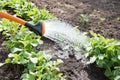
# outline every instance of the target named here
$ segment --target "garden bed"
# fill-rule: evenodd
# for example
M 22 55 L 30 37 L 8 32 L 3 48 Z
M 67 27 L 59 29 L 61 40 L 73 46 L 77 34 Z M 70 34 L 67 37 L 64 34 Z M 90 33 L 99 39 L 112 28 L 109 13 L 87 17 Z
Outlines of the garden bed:
M 99 33 L 105 37 L 111 38 L 120 39 L 120 20 L 119 18 L 120 14 L 119 7 L 120 9 L 120 4 L 119 0 L 103 0 L 99 1 L 93 0 L 54 0 L 40 0 L 42 1 L 36 0 L 29 0 L 31 1 L 37 5 L 40 9 L 44 9 L 43 8 L 48 10 L 55 16 L 70 23 L 74 26 L 79 26 L 79 29 L 85 32 L 88 32 L 89 30 L 93 30 L 94 32 Z M 49 39 L 43 38 L 44 44 L 38 46 L 37 49 L 38 50 L 43 50 L 49 53 L 56 54 L 60 54 L 65 55 L 63 54 L 68 53 L 69 58 L 66 59 L 62 58 L 61 58 L 57 55 L 52 59 L 57 59 L 59 58 L 63 60 L 65 64 L 61 64 L 59 67 L 62 73 L 63 72 L 66 76 L 67 74 L 67 80 L 108 80 L 104 75 L 104 70 L 97 67 L 95 64 L 89 65 L 83 64 L 85 63 L 81 61 L 83 60 L 87 60 L 83 57 L 78 59 L 77 60 L 75 56 L 77 53 L 72 49 L 65 51 L 63 51 L 59 45 Z M 0 80 L 19 80 L 24 67 L 20 65 L 7 64 L 7 65 L 2 66 L 0 69 Z M 7 55 L 9 52 L 9 50 L 2 46 L 1 47 L 1 43 L 4 41 L 5 37 L 0 34 L 0 62 L 3 62 L 7 56 Z M 89 20 L 88 24 L 82 24 L 80 21 L 80 14 L 83 14 L 88 16 Z M 82 56 L 83 56 L 83 54 L 79 55 Z M 54 4 L 55 3 L 57 4 Z
M 74 26 L 79 26 L 80 31 L 89 32 L 89 30 L 92 30 L 97 33 L 102 35 L 107 38 L 111 38 L 120 39 L 120 25 L 120 18 L 119 20 L 120 13 L 120 9 L 119 11 L 120 5 L 119 7 L 120 3 L 119 0 L 100 0 L 102 1 L 90 0 L 54 0 L 49 1 L 47 0 L 42 1 L 36 0 L 37 1 L 31 0 L 29 1 L 33 1 L 38 7 L 42 9 L 43 8 L 48 10 L 52 13 L 57 17 L 66 21 L 70 23 Z M 104 70 L 100 69 L 93 64 L 94 65 L 89 65 L 85 66 L 81 61 L 75 59 L 74 54 L 75 56 L 75 52 L 70 51 L 69 55 L 71 52 L 73 55 L 73 57 L 68 59 L 62 59 L 64 60 L 64 64 L 60 67 L 62 72 L 65 72 L 63 73 L 67 74 L 68 80 L 107 80 L 107 79 L 104 75 Z M 80 23 L 80 14 L 84 14 L 88 17 L 90 22 L 89 23 L 85 25 Z M 52 41 L 45 41 L 45 43 L 49 43 Z M 54 46 L 55 44 L 53 43 L 49 46 Z M 54 48 L 52 48 L 52 52 L 55 52 Z M 102 19 L 106 19 L 104 20 L 102 22 Z M 60 50 L 59 48 L 56 50 Z M 54 5 L 52 4 L 55 3 Z M 64 56 L 64 51 L 63 54 Z

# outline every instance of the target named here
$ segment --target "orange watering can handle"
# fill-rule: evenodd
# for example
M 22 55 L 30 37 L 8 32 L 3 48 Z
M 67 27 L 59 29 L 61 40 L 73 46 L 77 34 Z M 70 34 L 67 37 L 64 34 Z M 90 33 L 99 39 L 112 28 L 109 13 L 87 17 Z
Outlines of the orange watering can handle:
M 16 22 L 20 24 L 25 25 L 26 21 L 17 17 L 14 16 L 4 12 L 0 11 L 0 17 L 8 19 Z

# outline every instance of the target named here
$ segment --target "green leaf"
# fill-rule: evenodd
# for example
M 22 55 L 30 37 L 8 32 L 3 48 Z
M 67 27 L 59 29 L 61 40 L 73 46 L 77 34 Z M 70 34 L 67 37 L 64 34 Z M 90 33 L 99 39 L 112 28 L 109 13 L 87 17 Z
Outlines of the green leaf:
M 112 62 L 118 62 L 118 59 L 115 57 L 111 57 Z
M 99 53 L 98 57 L 101 61 L 102 60 L 104 59 L 104 55 L 100 54 Z
M 118 59 L 120 60 L 120 55 L 118 55 Z
M 30 74 L 24 73 L 22 76 L 22 80 L 35 80 L 35 77 L 34 76 Z
M 44 54 L 44 58 L 47 60 L 49 60 L 53 57 L 49 54 Z
M 9 56 L 7 57 L 13 57 L 15 55 L 11 53 L 7 55 Z
M 0 63 L 0 67 L 4 65 L 6 63 Z
M 39 43 L 31 43 L 32 46 L 36 47 L 38 44 Z
M 34 71 L 36 68 L 35 69 L 35 64 L 34 63 L 30 63 L 28 64 L 28 68 L 30 71 Z
M 95 56 L 91 57 L 90 58 L 90 62 L 89 60 L 88 64 L 93 63 L 96 61 L 97 57 Z
M 113 50 L 115 46 L 114 44 L 112 45 L 106 49 L 110 50 Z
M 105 75 L 108 77 L 109 77 L 113 74 L 112 73 L 110 69 L 106 69 L 105 71 Z
M 11 59 L 7 58 L 5 61 L 5 63 L 10 63 L 11 61 Z
M 103 68 L 104 68 L 105 62 L 104 60 L 97 60 L 96 63 L 98 66 L 98 67 Z
M 30 58 L 31 62 L 35 64 L 38 62 L 38 58 Z
M 90 33 L 92 36 L 97 37 L 97 33 L 96 35 L 93 31 L 90 31 Z
M 60 64 L 64 63 L 63 60 L 59 59 L 57 59 L 56 63 L 53 65 L 57 65 L 56 66 Z
M 20 51 L 22 51 L 22 49 L 18 48 L 12 48 L 11 51 L 13 53 Z
M 13 57 L 17 59 L 20 57 L 19 54 L 14 54 Z
M 118 75 L 113 79 L 116 80 L 120 80 L 120 75 Z

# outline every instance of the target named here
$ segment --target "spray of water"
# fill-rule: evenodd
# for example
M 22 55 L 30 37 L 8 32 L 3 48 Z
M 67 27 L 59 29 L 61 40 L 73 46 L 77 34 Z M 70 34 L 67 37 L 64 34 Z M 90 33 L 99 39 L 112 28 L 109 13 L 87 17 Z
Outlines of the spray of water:
M 75 47 L 77 47 L 75 48 L 82 46 L 80 45 L 84 46 L 88 45 L 88 40 L 86 39 L 88 39 L 86 35 L 84 34 L 86 33 L 81 32 L 77 29 L 73 27 L 69 24 L 68 23 L 57 20 L 53 20 L 49 21 L 45 21 L 46 31 L 45 35 L 44 36 L 54 41 L 63 47 L 63 48 L 68 47 L 72 47 L 70 46 Z

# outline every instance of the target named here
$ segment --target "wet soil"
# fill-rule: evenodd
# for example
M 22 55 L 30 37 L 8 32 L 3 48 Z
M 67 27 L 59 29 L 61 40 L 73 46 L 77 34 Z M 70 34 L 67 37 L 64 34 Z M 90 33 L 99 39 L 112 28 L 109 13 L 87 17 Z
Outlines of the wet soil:
M 52 13 L 57 17 L 70 23 L 74 26 L 79 26 L 80 31 L 89 32 L 89 30 L 93 30 L 93 31 L 102 35 L 109 38 L 113 38 L 120 39 L 120 16 L 120 1 L 118 0 L 27 0 L 33 2 L 41 9 L 46 9 L 51 13 Z M 96 66 L 95 64 L 87 65 L 86 63 L 87 59 L 84 58 L 84 52 L 77 52 L 72 49 L 63 50 L 58 44 L 48 39 L 44 38 L 43 37 L 44 44 L 38 46 L 37 49 L 38 50 L 43 50 L 47 53 L 51 53 L 53 55 L 53 59 L 57 59 L 59 58 L 63 60 L 65 64 L 61 64 L 59 67 L 62 73 L 63 72 L 66 76 L 67 74 L 67 80 L 108 80 L 104 75 L 104 70 L 97 67 Z M 24 68 L 23 66 L 15 64 L 6 64 L 0 68 L 0 80 L 20 80 L 20 77 Z M 0 34 L 0 62 L 4 62 L 5 58 L 7 58 L 7 54 L 9 53 L 9 50 L 2 46 L 1 45 L 5 38 L 5 37 Z M 87 16 L 90 22 L 87 24 L 81 24 L 80 19 L 80 14 L 88 15 Z M 102 19 L 106 18 L 105 19 L 105 20 Z
M 94 64 L 89 65 L 85 63 L 88 61 L 85 57 L 84 55 L 84 51 L 80 50 L 82 51 L 76 51 L 71 47 L 67 49 L 65 49 L 65 50 L 60 47 L 59 44 L 56 43 L 48 39 L 44 38 L 43 37 L 44 44 L 38 46 L 37 49 L 38 50 L 42 50 L 46 53 L 51 53 L 53 56 L 53 60 L 60 59 L 62 59 L 64 63 L 58 66 L 59 67 L 61 72 L 65 74 L 67 76 L 67 80 L 107 80 L 109 79 L 105 77 L 104 74 L 104 70 L 99 68 Z

